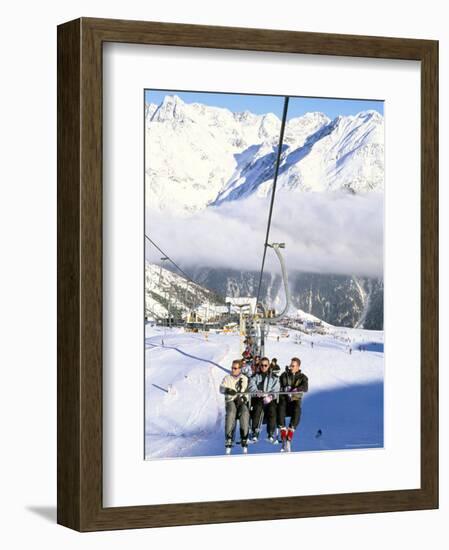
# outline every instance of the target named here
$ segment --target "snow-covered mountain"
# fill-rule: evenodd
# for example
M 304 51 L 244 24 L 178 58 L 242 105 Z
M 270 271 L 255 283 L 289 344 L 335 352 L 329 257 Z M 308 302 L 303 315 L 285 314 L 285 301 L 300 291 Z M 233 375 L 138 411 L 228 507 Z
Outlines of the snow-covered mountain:
M 233 113 L 227 109 L 203 105 L 198 103 L 186 104 L 177 96 L 166 96 L 160 105 L 147 104 L 145 109 L 146 123 L 145 129 L 147 205 L 154 209 L 171 211 L 184 215 L 255 194 L 266 198 L 271 188 L 280 130 L 280 121 L 274 114 L 256 115 L 249 112 Z M 310 113 L 289 120 L 286 127 L 278 184 L 280 192 L 327 191 L 345 190 L 356 193 L 383 190 L 384 164 L 384 142 L 383 117 L 376 111 L 364 111 L 355 116 L 340 116 L 332 121 L 322 113 Z
M 374 278 L 313 273 L 289 272 L 289 281 L 291 300 L 291 310 L 301 310 L 335 326 L 358 327 L 377 330 L 383 330 L 383 280 Z M 194 279 L 223 295 L 238 297 L 256 295 L 259 279 L 259 272 L 246 272 L 229 269 L 218 269 L 198 267 L 193 274 Z M 264 272 L 261 290 L 261 300 L 270 307 L 274 307 L 279 311 L 283 309 L 285 302 L 285 295 L 280 275 Z
M 224 303 L 223 299 L 214 291 L 202 286 L 193 283 L 184 277 L 160 266 L 153 264 L 147 262 L 145 268 L 145 316 L 155 320 L 167 318 L 169 314 L 175 318 L 181 318 L 185 317 L 186 313 L 193 309 L 199 310 L 202 307 L 217 306 Z
M 146 107 L 146 173 L 147 199 L 152 208 L 176 210 L 186 213 L 201 210 L 216 199 L 219 193 L 226 185 L 233 174 L 237 165 L 235 156 L 255 145 L 265 143 L 267 147 L 273 145 L 280 128 L 280 121 L 274 114 L 259 116 L 248 112 L 234 113 L 226 109 L 206 106 L 198 103 L 186 104 L 177 96 L 166 96 L 163 102 L 158 106 L 149 103 Z
M 289 314 L 296 314 L 299 310 L 303 315 L 311 314 L 323 321 L 336 326 L 357 327 L 378 330 L 383 330 L 383 284 L 381 280 L 363 277 L 302 273 L 290 273 L 291 306 Z M 145 313 L 147 318 L 158 319 L 166 319 L 169 313 L 176 318 L 184 318 L 187 312 L 194 310 L 205 313 L 206 308 L 210 315 L 223 304 L 226 296 L 236 297 L 256 295 L 259 276 L 258 272 L 244 272 L 228 269 L 197 268 L 192 275 L 198 284 L 191 283 L 186 278 L 158 265 L 147 263 L 145 274 Z M 265 273 L 261 290 L 261 299 L 268 307 L 274 307 L 279 311 L 284 308 L 285 298 L 282 282 L 279 275 Z
M 281 122 L 274 114 L 256 115 L 250 112 L 234 113 L 227 109 L 203 105 L 198 103 L 186 104 L 178 96 L 166 96 L 160 105 L 147 104 L 145 110 L 146 189 L 148 233 L 167 219 L 172 230 L 168 237 L 172 251 L 171 237 L 179 248 L 177 235 L 184 235 L 180 217 L 191 227 L 189 243 L 196 242 L 195 234 L 216 231 L 220 224 L 216 214 L 228 215 L 237 211 L 235 202 L 252 196 L 252 207 L 260 198 L 266 208 L 272 184 Z M 372 193 L 371 198 L 375 199 L 384 187 L 384 120 L 377 111 L 365 111 L 353 116 L 341 116 L 331 120 L 322 113 L 312 112 L 288 121 L 285 134 L 277 190 L 277 204 L 286 204 L 300 193 L 315 192 L 308 198 L 321 197 L 331 200 L 334 210 L 334 191 L 341 198 L 343 192 L 353 195 Z M 293 306 L 334 325 L 378 329 L 383 328 L 383 284 L 381 279 L 353 276 L 349 268 L 346 275 L 311 273 L 290 272 L 289 277 Z M 211 268 L 214 263 L 203 257 L 199 262 L 195 253 L 196 272 L 191 274 L 196 281 L 224 296 L 253 296 L 257 291 L 259 271 Z M 152 286 L 159 276 L 158 265 L 147 269 L 147 312 L 165 318 L 168 310 L 168 293 Z M 268 306 L 280 308 L 283 298 L 283 290 L 279 276 L 265 272 L 261 298 Z M 176 281 L 162 281 L 162 288 L 178 284 L 177 298 L 174 293 L 170 304 L 180 316 L 191 307 L 192 298 L 183 299 L 186 280 L 162 269 L 162 278 L 179 277 Z M 363 197 L 344 195 L 353 207 Z M 236 230 L 235 223 L 228 234 L 241 235 L 240 226 Z M 332 242 L 333 233 L 329 232 L 329 245 L 338 249 L 338 243 Z M 290 250 L 297 235 L 288 233 Z M 254 221 L 252 217 L 248 221 L 248 231 L 254 231 Z M 245 201 L 237 218 L 244 221 Z M 305 238 L 309 233 L 298 225 L 298 230 Z M 210 228 L 204 221 L 208 216 L 213 217 Z M 315 214 L 322 217 L 322 211 L 315 205 Z M 219 250 L 225 255 L 227 242 Z M 203 212 L 195 218 L 190 215 Z M 230 267 L 240 264 L 229 262 Z M 352 224 L 347 231 L 354 231 Z

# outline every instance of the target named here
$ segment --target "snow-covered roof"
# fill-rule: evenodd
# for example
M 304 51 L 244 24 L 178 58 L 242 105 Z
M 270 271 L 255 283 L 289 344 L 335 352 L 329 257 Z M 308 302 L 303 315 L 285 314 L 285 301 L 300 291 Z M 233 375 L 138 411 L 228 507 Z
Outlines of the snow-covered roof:
M 243 310 L 252 314 L 255 314 L 256 310 L 256 298 L 250 297 L 226 297 L 226 303 L 231 303 L 231 311 L 236 312 L 240 312 L 240 309 L 243 308 Z M 248 306 L 244 308 L 243 306 Z

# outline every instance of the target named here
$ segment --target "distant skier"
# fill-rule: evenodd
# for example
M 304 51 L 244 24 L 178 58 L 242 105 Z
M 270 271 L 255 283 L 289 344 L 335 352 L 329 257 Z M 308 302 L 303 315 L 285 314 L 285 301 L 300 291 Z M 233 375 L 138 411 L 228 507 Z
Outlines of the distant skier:
M 288 395 L 280 395 L 278 409 L 278 426 L 280 429 L 281 440 L 283 445 L 282 449 L 290 452 L 291 442 L 295 431 L 300 421 L 301 415 L 301 409 L 303 393 L 308 392 L 308 377 L 300 370 L 301 362 L 299 358 L 293 356 L 289 367 L 280 377 L 281 392 L 293 392 Z M 286 416 L 290 416 L 290 422 L 287 428 L 286 420 Z
M 274 436 L 276 428 L 276 413 L 277 407 L 276 396 L 272 393 L 277 393 L 280 387 L 279 382 L 279 378 L 269 371 L 270 363 L 268 357 L 263 357 L 260 362 L 260 372 L 255 374 L 250 380 L 248 388 L 250 393 L 253 394 L 251 402 L 252 408 L 252 415 L 251 420 L 252 430 L 251 437 L 253 441 L 258 441 L 264 416 L 267 422 L 267 432 L 268 440 L 273 443 L 275 442 Z
M 243 452 L 247 452 L 249 426 L 250 416 L 247 396 L 242 394 L 246 392 L 248 387 L 248 379 L 241 371 L 241 360 L 233 360 L 231 368 L 231 374 L 225 376 L 220 385 L 220 393 L 225 394 L 225 409 L 226 413 L 225 424 L 225 442 L 226 454 L 230 454 L 233 445 L 237 421 L 239 419 L 240 434 L 241 444 Z

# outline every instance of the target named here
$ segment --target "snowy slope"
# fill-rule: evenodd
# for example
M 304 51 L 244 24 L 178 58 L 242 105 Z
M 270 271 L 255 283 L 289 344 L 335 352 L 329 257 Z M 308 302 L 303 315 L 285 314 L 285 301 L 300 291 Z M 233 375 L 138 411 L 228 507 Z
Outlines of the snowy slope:
M 288 276 L 290 288 L 292 307 L 308 312 L 334 325 L 357 326 L 370 329 L 383 327 L 383 284 L 381 280 L 347 275 L 336 276 L 331 274 L 305 273 L 293 271 L 289 271 Z M 231 296 L 248 296 L 257 293 L 260 272 L 240 270 L 209 268 L 197 266 L 192 272 L 195 279 L 202 284 L 224 295 Z M 266 271 L 263 278 L 260 296 L 261 300 L 270 307 L 274 307 L 279 311 L 283 309 L 285 302 L 285 293 L 280 275 Z
M 223 304 L 223 301 L 219 295 L 213 291 L 189 281 L 188 279 L 161 266 L 146 262 L 145 269 L 145 316 L 154 320 L 167 318 L 169 310 L 172 316 L 184 318 L 187 312 L 198 309 Z
M 304 146 L 291 151 L 286 157 L 283 164 L 279 181 L 280 189 L 286 189 L 312 191 L 334 191 L 345 189 L 355 192 L 383 191 L 384 165 L 384 149 L 383 118 L 377 111 L 366 111 L 354 116 L 339 116 L 322 129 L 309 137 Z
M 270 357 L 276 356 L 281 367 L 287 364 L 292 356 L 299 356 L 302 361 L 302 368 L 309 378 L 309 392 L 304 396 L 302 421 L 293 441 L 293 451 L 313 451 L 334 449 L 373 448 L 383 447 L 383 332 L 367 331 L 360 329 L 331 328 L 327 335 L 307 335 L 289 330 L 289 338 L 284 338 L 277 328 L 272 327 L 266 349 Z M 146 455 L 147 459 L 222 455 L 224 442 L 224 408 L 223 397 L 219 392 L 220 381 L 228 373 L 232 359 L 239 356 L 239 337 L 235 334 L 209 334 L 207 338 L 201 334 L 184 333 L 179 329 L 159 329 L 146 326 Z M 279 452 L 279 448 L 261 440 L 257 445 L 250 446 L 249 453 Z M 235 453 L 240 454 L 241 450 L 235 447 Z M 372 351 L 359 351 L 360 347 Z
M 196 103 L 187 105 L 177 96 L 166 96 L 163 102 L 155 109 L 154 105 L 147 107 L 146 125 L 146 176 L 149 204 L 152 208 L 177 210 L 181 213 L 195 212 L 204 208 L 213 200 L 232 175 L 237 165 L 234 155 L 242 152 L 253 145 L 272 141 L 279 133 L 280 122 L 274 114 L 256 115 L 248 112 L 234 113 L 226 109 L 206 106 Z

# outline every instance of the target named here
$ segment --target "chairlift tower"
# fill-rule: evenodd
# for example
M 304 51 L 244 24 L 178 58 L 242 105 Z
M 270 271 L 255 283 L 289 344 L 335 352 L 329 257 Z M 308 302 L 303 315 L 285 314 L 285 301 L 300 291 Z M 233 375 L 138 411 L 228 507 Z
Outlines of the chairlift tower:
M 169 259 L 168 257 L 164 256 L 160 258 L 161 260 L 160 268 L 159 273 L 159 286 L 161 286 L 162 270 L 164 262 Z
M 284 309 L 279 315 L 268 316 L 264 309 L 262 304 L 258 303 L 258 307 L 262 308 L 263 314 L 259 320 L 260 326 L 260 341 L 259 345 L 260 351 L 260 355 L 265 355 L 265 341 L 267 336 L 268 336 L 270 324 L 280 320 L 286 315 L 289 309 L 291 301 L 288 282 L 288 278 L 284 259 L 279 249 L 285 249 L 285 243 L 272 243 L 270 244 L 266 245 L 274 250 L 280 262 L 283 281 L 286 300 Z

